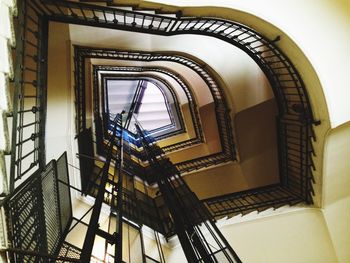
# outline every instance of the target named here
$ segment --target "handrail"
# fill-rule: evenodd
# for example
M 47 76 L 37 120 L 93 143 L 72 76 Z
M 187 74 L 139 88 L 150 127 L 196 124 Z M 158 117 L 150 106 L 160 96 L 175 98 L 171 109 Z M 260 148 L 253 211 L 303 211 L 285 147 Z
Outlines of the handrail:
M 171 123 L 162 127 L 150 130 L 150 132 L 154 133 L 160 130 L 174 128 L 164 133 L 166 134 L 156 135 L 157 139 L 161 139 L 167 137 L 168 137 L 184 132 L 185 130 L 183 119 L 179 106 L 178 100 L 174 92 L 167 81 L 159 77 L 146 74 L 144 75 L 139 75 L 135 76 L 135 75 L 117 73 L 117 68 L 113 66 L 113 73 L 108 74 L 104 72 L 104 73 L 100 75 L 102 82 L 102 88 L 100 91 L 104 90 L 107 85 L 107 81 L 111 80 L 115 80 L 122 79 L 122 80 L 131 78 L 146 81 L 152 83 L 156 86 L 160 88 L 160 83 L 166 87 L 167 87 L 171 94 L 173 101 L 174 99 L 175 113 L 169 107 L 168 99 L 165 94 L 163 90 L 160 91 L 164 97 L 165 102 L 166 100 L 166 105 L 170 120 Z M 179 121 L 180 126 L 178 129 L 175 121 L 175 114 Z M 94 87 L 95 89 L 99 87 Z M 99 72 L 99 70 L 96 71 Z
M 45 110 L 46 95 L 39 92 L 46 88 L 45 81 L 38 80 L 46 74 L 45 67 L 46 60 L 44 52 L 39 52 L 39 46 L 44 47 L 47 42 L 47 20 L 124 30 L 168 36 L 179 34 L 198 34 L 218 38 L 241 49 L 251 57 L 260 67 L 267 77 L 273 89 L 278 105 L 279 113 L 278 124 L 281 186 L 290 190 L 293 195 L 297 196 L 308 203 L 312 203 L 312 156 L 313 152 L 312 141 L 315 137 L 312 126 L 320 123 L 314 118 L 307 92 L 302 79 L 295 67 L 290 60 L 277 46 L 279 37 L 271 40 L 258 33 L 253 29 L 236 22 L 212 17 L 190 18 L 172 18 L 149 14 L 68 1 L 34 0 L 24 0 L 18 2 L 19 6 L 18 27 L 16 31 L 16 60 L 13 119 L 11 161 L 11 173 L 12 191 L 15 187 L 14 182 L 31 174 L 39 167 L 39 156 L 44 157 L 44 134 L 45 120 L 42 118 Z M 24 123 L 25 105 L 33 109 L 32 113 L 36 120 L 32 123 Z M 134 52 L 135 59 L 146 60 L 150 58 L 149 53 Z M 210 83 L 203 69 L 199 67 L 215 94 L 220 94 L 220 88 Z M 77 94 L 83 97 L 83 85 L 76 77 Z M 77 103 L 77 119 L 83 114 L 84 104 Z M 123 58 L 123 54 L 115 55 L 111 52 L 106 54 L 105 58 Z M 166 60 L 166 55 L 161 55 L 153 59 Z M 293 146 L 295 142 L 294 136 L 298 138 L 298 147 Z M 31 152 L 23 152 L 24 144 Z M 218 100 L 218 104 L 225 104 L 225 99 Z M 223 141 L 222 146 L 231 145 Z M 28 133 L 31 139 L 23 137 Z M 30 73 L 33 69 L 38 72 L 34 74 Z
M 189 88 L 189 84 L 185 80 L 179 76 L 172 70 L 160 67 L 123 67 L 94 65 L 94 89 L 100 85 L 97 81 L 97 75 L 99 71 L 123 71 L 130 72 L 128 71 L 145 72 L 145 71 L 158 72 L 167 75 L 174 79 L 182 88 L 186 95 L 187 100 L 189 105 L 191 116 L 191 120 L 196 134 L 196 138 L 191 139 L 163 147 L 163 149 L 165 152 L 177 150 L 192 145 L 203 142 L 203 137 L 199 118 L 198 114 L 197 105 L 192 92 Z M 182 118 L 180 109 L 178 107 L 178 103 L 175 103 L 175 105 L 177 112 L 182 129 L 178 131 L 155 136 L 156 140 L 164 139 L 184 131 L 185 130 L 183 118 Z M 169 87 L 170 92 L 174 93 L 173 89 Z M 176 98 L 176 94 L 173 94 L 173 97 L 178 101 Z M 95 107 L 99 107 L 97 103 Z M 152 78 L 156 78 L 153 75 Z M 154 132 L 155 130 L 151 130 Z
M 235 159 L 235 147 L 233 141 L 233 136 L 229 112 L 227 106 L 223 92 L 218 85 L 209 72 L 204 69 L 196 62 L 186 57 L 174 54 L 166 54 L 154 52 L 146 52 L 132 51 L 118 50 L 103 48 L 95 48 L 79 46 L 75 46 L 75 51 L 76 57 L 93 58 L 103 58 L 127 60 L 154 61 L 164 60 L 165 61 L 170 61 L 184 65 L 195 71 L 207 84 L 212 94 L 214 101 L 218 128 L 222 148 L 222 152 L 219 159 L 217 155 L 215 155 L 215 161 L 211 155 L 198 158 L 192 161 L 187 161 L 178 165 L 182 172 L 188 172 L 204 168 L 224 162 L 228 162 Z M 194 145 L 196 141 L 189 140 L 178 144 L 179 145 L 170 145 L 166 150 L 175 150 Z M 191 108 L 191 115 L 196 124 L 195 130 L 201 129 L 200 122 L 198 118 L 198 110 L 192 106 Z M 189 100 L 193 100 L 193 94 L 187 92 L 190 90 L 186 91 Z M 167 70 L 155 68 L 155 70 L 162 73 L 166 73 Z M 82 71 L 78 63 L 76 66 L 76 72 Z M 173 77 L 177 77 L 175 73 L 170 73 Z M 78 59 L 79 61 L 83 61 L 82 59 Z M 177 78 L 181 81 L 181 78 Z

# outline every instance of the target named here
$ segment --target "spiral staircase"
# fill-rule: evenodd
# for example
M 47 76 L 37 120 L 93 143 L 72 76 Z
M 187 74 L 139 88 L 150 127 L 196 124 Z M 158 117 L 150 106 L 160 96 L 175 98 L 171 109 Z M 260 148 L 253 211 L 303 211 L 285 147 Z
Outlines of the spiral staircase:
M 174 164 L 173 169 L 178 171 L 213 219 L 220 224 L 257 213 L 278 213 L 292 207 L 307 207 L 313 205 L 316 134 L 314 128 L 322 123 L 315 118 L 304 83 L 296 68 L 278 46 L 279 36 L 269 39 L 248 27 L 232 21 L 211 17 L 188 16 L 181 8 L 138 1 L 66 1 L 34 0 L 17 2 L 17 7 L 10 1 L 6 2 L 2 38 L 4 55 L 0 79 L 4 91 L 12 90 L 1 96 L 2 120 L 7 130 L 4 134 L 0 163 L 3 181 L 1 235 L 3 258 L 12 262 L 20 260 L 78 262 L 91 258 L 91 262 L 134 262 L 131 255 L 118 261 L 114 255 L 106 253 L 104 258 L 85 254 L 88 246 L 79 246 L 70 235 L 79 229 L 78 224 L 85 225 L 89 234 L 94 216 L 91 215 L 89 225 L 83 218 L 91 212 L 99 215 L 105 206 L 124 211 L 125 225 L 134 222 L 157 231 L 155 238 L 159 254 L 156 259 L 143 252 L 142 262 L 165 262 L 159 233 L 169 241 L 176 234 L 181 235 L 173 214 L 169 212 L 176 225 L 171 226 L 165 193 L 160 190 L 155 173 L 150 167 L 151 160 L 143 152 L 149 145 L 141 145 L 135 129 L 124 130 L 130 140 L 126 146 L 116 139 L 111 139 L 112 127 L 109 121 L 120 112 L 132 112 L 133 117 L 126 117 L 132 128 L 137 123 L 154 136 L 164 156 Z M 110 47 L 106 43 L 96 46 L 96 40 L 86 41 L 90 36 L 79 36 L 79 25 L 92 34 L 100 35 L 99 30 L 116 30 L 164 37 L 198 35 L 219 39 L 243 51 L 259 66 L 268 88 L 273 90 L 273 97 L 234 113 L 228 90 L 216 71 L 198 58 L 179 52 L 145 50 Z M 76 148 L 47 164 L 45 149 L 56 144 L 49 140 L 52 132 L 45 120 L 53 114 L 50 69 L 55 45 L 50 40 L 52 34 L 59 33 L 52 24 L 62 23 L 75 25 L 71 29 L 70 58 L 74 98 Z M 267 149 L 264 171 L 259 171 L 262 179 L 253 178 L 256 182 L 241 184 L 238 179 L 228 179 L 227 174 L 243 170 L 242 178 L 251 172 L 246 164 L 251 156 Z M 113 169 L 117 170 L 120 157 L 108 161 L 107 148 L 115 157 L 121 153 L 122 144 L 124 155 L 122 173 L 133 179 L 133 186 L 122 185 L 114 178 Z M 219 258 L 209 259 L 197 243 L 197 262 L 223 262 Z M 106 244 L 113 245 L 113 235 L 97 227 L 94 231 L 95 235 L 106 240 Z M 82 217 L 75 215 L 75 208 L 93 204 Z M 115 206 L 113 191 L 123 197 Z M 44 207 L 43 214 L 31 215 L 38 207 Z M 68 192 L 73 204 L 62 203 Z M 144 92 L 137 98 L 134 92 L 144 86 Z M 234 257 L 226 262 L 241 262 L 233 250 Z M 98 199 L 101 199 L 100 210 L 94 213 Z M 71 173 L 72 157 L 77 171 Z M 184 248 L 187 260 L 196 256 L 188 254 Z M 198 81 L 191 83 L 192 73 Z M 42 223 L 45 227 L 36 225 L 33 220 Z M 26 225 L 20 226 L 19 221 L 25 221 Z M 112 165 L 106 170 L 106 161 Z M 120 213 L 111 212 L 111 218 Z M 58 205 L 56 209 L 50 208 L 52 204 Z M 254 123 L 248 121 L 254 115 Z M 179 237 L 182 247 L 184 238 Z M 55 193 L 50 199 L 50 190 Z M 141 213 L 134 212 L 137 206 Z M 54 216 L 61 217 L 58 223 Z M 43 193 L 37 197 L 35 191 Z M 116 143 L 110 148 L 111 141 Z M 120 215 L 119 222 L 124 220 Z

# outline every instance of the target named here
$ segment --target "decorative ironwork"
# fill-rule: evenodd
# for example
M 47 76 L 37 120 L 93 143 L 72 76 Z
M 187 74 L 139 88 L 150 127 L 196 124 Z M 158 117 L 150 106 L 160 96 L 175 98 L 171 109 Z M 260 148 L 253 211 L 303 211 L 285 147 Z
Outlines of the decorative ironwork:
M 140 128 L 139 124 L 136 124 L 137 131 L 150 164 L 152 171 L 156 176 L 156 180 L 160 191 L 164 199 L 165 204 L 169 211 L 175 230 L 180 242 L 185 255 L 188 262 L 218 262 L 223 260 L 229 262 L 241 262 L 239 258 L 235 252 L 218 229 L 215 224 L 214 220 L 204 205 L 199 200 L 195 194 L 191 190 L 183 179 L 179 172 L 169 159 L 164 157 L 164 152 L 157 145 L 153 137 Z M 203 229 L 208 230 L 207 237 L 204 236 Z
M 152 52 L 123 51 L 119 50 L 94 48 L 89 47 L 75 46 L 75 55 L 86 58 L 97 58 L 125 60 L 146 61 L 169 61 L 182 64 L 194 70 L 207 84 L 212 94 L 214 100 L 217 123 L 221 142 L 222 152 L 182 162 L 176 164 L 181 172 L 188 172 L 208 167 L 222 163 L 231 161 L 235 159 L 235 147 L 233 141 L 233 137 L 229 111 L 222 91 L 216 83 L 210 73 L 203 69 L 201 67 L 197 62 L 183 56 L 172 54 L 167 54 Z M 201 130 L 200 121 L 195 119 L 198 114 L 196 109 L 192 105 L 191 111 L 191 115 L 196 124 L 195 130 Z M 183 147 L 193 145 L 193 141 L 185 141 L 178 147 Z M 193 95 L 189 93 L 189 89 L 184 89 L 190 102 L 193 102 Z M 167 70 L 160 68 L 155 68 L 154 71 L 166 74 Z M 169 145 L 167 150 L 176 150 L 178 146 L 176 145 Z M 171 77 L 174 77 L 178 81 L 182 81 L 175 73 L 171 73 Z M 78 103 L 82 103 L 82 99 L 77 98 Z M 75 59 L 81 63 L 85 60 Z M 81 72 L 80 67 L 75 72 Z
M 188 87 L 189 85 L 180 77 L 176 75 L 176 73 L 171 71 L 171 70 L 158 67 L 157 68 L 143 67 L 138 67 L 137 71 L 142 72 L 148 70 L 165 74 L 171 77 L 176 80 L 183 89 L 186 95 L 188 102 L 195 133 L 195 138 L 167 146 L 166 147 L 165 151 L 171 151 L 176 150 L 193 145 L 199 143 L 203 142 L 203 136 L 200 122 L 199 115 L 193 93 Z M 77 54 L 81 53 L 84 54 L 84 57 L 99 58 L 105 57 L 108 54 L 100 53 L 96 53 L 99 52 L 92 48 L 89 48 L 90 52 L 85 48 L 76 46 L 76 48 L 80 50 Z M 112 71 L 113 70 L 119 68 L 119 70 L 124 70 L 123 68 L 106 66 L 94 66 L 94 72 L 98 70 L 108 70 Z M 93 85 L 98 85 L 98 81 L 95 77 L 95 84 Z M 136 54 L 132 53 L 129 58 L 134 57 Z M 127 68 L 125 71 L 129 71 Z M 119 57 L 115 59 L 120 59 Z M 125 55 L 125 52 L 122 53 Z
M 176 95 L 168 82 L 165 80 L 156 76 L 146 75 L 121 74 L 116 72 L 115 72 L 108 74 L 101 74 L 101 80 L 103 85 L 102 90 L 105 90 L 107 86 L 107 81 L 112 80 L 130 79 L 146 81 L 152 83 L 160 89 L 164 97 L 164 99 L 168 112 L 171 123 L 163 127 L 158 127 L 160 128 L 149 130 L 153 133 L 159 130 L 165 130 L 169 129 L 169 131 L 158 136 L 155 137 L 159 140 L 162 139 L 179 134 L 184 132 L 185 130 L 183 119 L 179 106 L 179 103 Z M 175 112 L 171 109 L 167 98 L 162 88 L 166 87 L 171 94 L 171 98 L 173 99 Z M 175 118 L 178 118 L 179 128 L 174 130 L 174 126 L 176 128 Z M 160 83 L 163 87 L 160 87 Z
M 16 44 L 16 66 L 14 84 L 14 102 L 10 190 L 15 189 L 15 182 L 24 176 L 28 176 L 45 163 L 44 137 L 45 133 L 46 73 L 47 32 L 48 20 L 147 33 L 160 35 L 197 34 L 215 37 L 227 42 L 241 49 L 255 61 L 266 75 L 273 89 L 279 110 L 279 144 L 281 187 L 288 190 L 302 200 L 311 203 L 312 183 L 312 139 L 315 139 L 311 125 L 316 125 L 320 122 L 314 120 L 308 96 L 303 82 L 299 74 L 289 59 L 276 45 L 278 38 L 272 41 L 244 25 L 231 21 L 215 18 L 174 18 L 131 11 L 114 8 L 68 1 L 34 0 L 18 1 L 19 9 L 19 15 L 17 21 Z M 222 100 L 216 99 L 221 111 L 225 111 L 225 101 L 220 90 L 199 65 L 198 70 L 201 71 L 213 93 L 221 96 Z M 151 57 L 145 53 L 135 53 L 135 59 L 146 60 Z M 290 158 L 297 150 L 303 151 L 296 155 L 297 163 Z M 166 60 L 167 55 L 159 55 L 153 60 Z M 82 93 L 83 83 L 79 83 L 77 91 Z M 296 140 L 300 142 L 297 147 L 292 148 Z M 113 53 L 108 53 L 104 58 L 113 57 Z M 190 165 L 182 169 L 190 170 L 194 167 Z M 224 148 L 231 143 L 221 142 Z M 186 58 L 178 58 L 177 61 L 184 61 Z M 83 113 L 78 110 L 79 116 Z
M 46 257 L 55 256 L 65 236 L 65 234 L 72 218 L 71 202 L 69 189 L 64 185 L 59 182 L 61 181 L 69 183 L 66 154 L 63 154 L 57 161 L 53 160 L 48 164 L 42 172 L 37 172 L 30 177 L 10 195 L 3 200 L 1 206 L 5 207 L 7 221 L 8 239 L 11 244 L 11 248 L 6 250 L 13 262 L 41 262 Z
M 183 89 L 186 95 L 190 110 L 191 116 L 191 120 L 195 129 L 196 136 L 194 138 L 169 145 L 163 147 L 162 149 L 166 152 L 177 150 L 190 146 L 203 142 L 203 137 L 202 132 L 200 129 L 201 126 L 198 114 L 197 105 L 192 92 L 189 88 L 189 84 L 180 76 L 179 76 L 173 71 L 169 69 L 160 67 L 125 67 L 107 66 L 95 65 L 93 70 L 94 78 L 94 90 L 98 85 L 97 73 L 100 71 L 124 71 L 147 72 L 158 72 L 169 76 L 175 80 Z M 169 136 L 173 135 L 173 133 L 169 133 L 171 134 L 166 134 L 161 137 L 156 137 L 157 140 L 166 138 Z M 94 97 L 98 98 L 98 94 L 94 93 Z M 99 107 L 98 103 L 97 107 L 95 108 L 96 112 Z M 180 116 L 180 113 L 177 114 Z
M 254 211 L 262 211 L 268 209 L 272 207 L 276 209 L 282 206 L 287 205 L 294 205 L 302 201 L 299 197 L 294 194 L 287 189 L 278 184 L 244 191 L 228 194 L 207 199 L 201 200 L 208 208 L 214 217 L 218 219 L 225 216 L 231 217 L 239 214 L 244 215 Z
M 12 192 L 15 187 L 15 182 L 31 174 L 39 167 L 43 168 L 45 165 L 45 144 L 44 140 L 45 128 L 46 96 L 47 56 L 48 19 L 35 10 L 33 3 L 25 1 L 18 1 L 18 12 L 16 32 L 16 40 L 15 71 L 14 79 L 13 116 L 11 164 L 10 179 L 10 191 Z

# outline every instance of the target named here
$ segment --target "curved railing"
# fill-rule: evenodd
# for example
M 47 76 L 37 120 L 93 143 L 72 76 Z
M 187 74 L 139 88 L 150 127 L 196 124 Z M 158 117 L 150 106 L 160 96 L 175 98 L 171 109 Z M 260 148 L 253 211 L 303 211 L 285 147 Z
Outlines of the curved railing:
M 149 74 L 132 74 L 124 73 L 127 71 L 122 69 L 118 70 L 115 66 L 113 70 L 109 70 L 103 69 L 104 72 L 100 74 L 101 78 L 101 92 L 106 86 L 106 80 L 129 79 L 144 80 L 153 84 L 161 89 L 166 88 L 170 93 L 174 105 L 174 109 L 169 109 L 170 105 L 166 96 L 163 90 L 161 90 L 170 116 L 171 123 L 165 126 L 150 130 L 152 133 L 163 130 L 168 129 L 168 131 L 164 133 L 157 136 L 156 137 L 158 140 L 181 133 L 185 133 L 185 127 L 182 114 L 180 108 L 180 104 L 176 94 L 168 81 L 160 77 Z M 178 124 L 175 123 L 175 118 L 179 119 L 178 120 Z M 173 129 L 169 130 L 171 127 L 175 127 Z M 139 73 L 140 71 L 136 72 Z M 99 70 L 96 71 L 99 72 Z
M 122 60 L 143 61 L 168 61 L 181 64 L 191 69 L 198 74 L 207 85 L 213 97 L 215 108 L 216 117 L 222 150 L 221 152 L 178 163 L 176 165 L 181 172 L 188 172 L 230 161 L 235 160 L 235 149 L 231 124 L 231 119 L 225 98 L 222 90 L 217 84 L 214 78 L 209 72 L 202 68 L 200 64 L 186 57 L 174 54 L 161 53 L 118 50 L 102 48 L 93 48 L 89 47 L 75 46 L 76 67 L 74 72 L 85 72 L 83 62 L 85 58 L 98 58 Z M 77 93 L 77 104 L 84 105 L 84 89 L 81 94 L 78 90 Z M 167 70 L 156 68 L 155 71 L 165 73 Z M 181 81 L 181 79 L 174 73 L 170 75 Z M 83 73 L 77 77 L 84 79 L 84 75 Z M 77 106 L 78 109 L 86 106 Z M 194 97 L 189 92 L 188 96 Z M 83 83 L 83 79 L 82 81 L 77 83 Z M 198 119 L 197 125 L 200 123 Z M 199 125 L 196 129 L 200 129 Z M 186 147 L 187 147 L 186 142 L 184 142 Z M 83 114 L 81 116 L 85 119 Z M 194 106 L 192 110 L 195 110 Z
M 199 114 L 197 109 L 197 105 L 192 93 L 184 79 L 176 75 L 172 70 L 159 67 L 127 67 L 105 66 L 95 66 L 93 71 L 94 77 L 94 88 L 95 90 L 94 95 L 96 92 L 96 87 L 98 87 L 97 72 L 100 71 L 108 71 L 131 72 L 159 72 L 163 74 L 167 75 L 173 78 L 179 85 L 182 88 L 186 95 L 191 115 L 191 119 L 196 134 L 195 138 L 168 145 L 162 148 L 166 152 L 177 150 L 190 146 L 203 142 L 203 136 L 199 118 Z M 174 135 L 174 133 L 169 133 L 171 134 L 166 134 L 160 138 L 156 137 L 158 141 L 158 139 L 164 139 L 170 136 Z M 156 77 L 152 75 L 151 78 Z M 177 114 L 180 115 L 180 112 Z M 98 94 L 95 95 L 98 96 Z
M 289 59 L 278 47 L 276 43 L 279 39 L 270 40 L 257 32 L 253 29 L 236 22 L 215 18 L 174 18 L 82 3 L 61 0 L 57 1 L 47 0 L 24 0 L 18 2 L 19 15 L 16 36 L 17 45 L 16 50 L 16 66 L 14 82 L 13 124 L 10 187 L 13 191 L 16 181 L 34 172 L 38 167 L 43 169 L 45 162 L 45 124 L 47 56 L 48 20 L 54 21 L 154 34 L 167 36 L 185 34 L 198 34 L 218 38 L 239 48 L 249 55 L 260 67 L 268 79 L 274 92 L 279 111 L 278 124 L 281 185 L 289 190 L 294 195 L 308 203 L 312 203 L 312 172 L 313 166 L 312 159 L 313 149 L 311 140 L 314 136 L 312 124 L 319 124 L 314 119 L 308 96 L 303 82 L 298 72 Z M 218 101 L 219 107 L 224 107 L 226 103 L 218 87 L 213 84 L 211 90 L 223 99 Z M 76 83 L 78 92 L 82 93 L 84 83 Z M 81 115 L 84 108 L 77 104 L 77 116 Z M 143 58 L 140 54 L 135 54 L 135 59 Z M 160 56 L 154 60 L 162 60 L 167 56 Z M 111 53 L 106 54 L 106 58 L 115 56 Z M 198 71 L 205 71 L 198 64 Z M 151 56 L 143 56 L 147 60 Z M 76 131 L 81 131 L 79 126 Z

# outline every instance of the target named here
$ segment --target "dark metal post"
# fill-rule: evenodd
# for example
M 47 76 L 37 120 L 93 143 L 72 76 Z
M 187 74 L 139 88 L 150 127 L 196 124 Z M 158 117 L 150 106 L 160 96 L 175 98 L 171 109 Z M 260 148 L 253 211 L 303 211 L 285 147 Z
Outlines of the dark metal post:
M 106 185 L 108 180 L 109 167 L 111 160 L 117 125 L 117 120 L 116 122 L 117 116 L 114 121 L 114 126 L 112 134 L 110 139 L 106 162 L 103 168 L 101 181 L 95 201 L 94 207 L 89 223 L 88 229 L 85 238 L 82 250 L 82 253 L 80 258 L 82 262 L 90 262 L 92 249 L 94 244 L 95 236 L 99 226 L 98 222 L 99 218 L 104 197 Z
M 45 15 L 39 18 L 38 28 L 40 28 L 38 40 L 39 47 L 38 48 L 38 69 L 37 76 L 38 84 L 37 105 L 39 106 L 39 110 L 36 114 L 36 118 L 40 123 L 39 127 L 38 136 L 35 140 L 38 140 L 39 152 L 38 158 L 39 164 L 39 169 L 43 169 L 46 165 L 45 134 L 46 117 L 47 99 L 47 87 L 48 53 L 48 44 L 49 24 L 49 20 Z
M 115 262 L 117 263 L 121 263 L 122 261 L 122 251 L 123 233 L 122 229 L 123 225 L 123 191 L 122 193 L 123 185 L 123 172 L 122 174 L 123 166 L 123 134 L 124 128 L 123 130 L 123 125 L 121 125 L 121 129 L 120 148 L 120 156 L 118 165 L 119 166 L 114 169 L 117 169 L 118 173 L 118 185 L 117 194 L 117 216 L 118 220 L 117 225 L 117 241 L 115 245 Z

